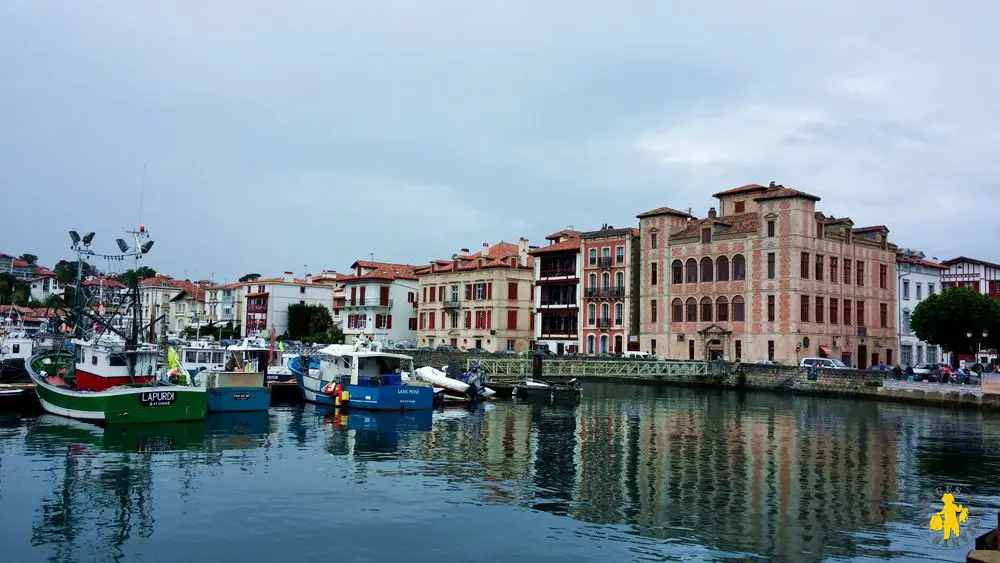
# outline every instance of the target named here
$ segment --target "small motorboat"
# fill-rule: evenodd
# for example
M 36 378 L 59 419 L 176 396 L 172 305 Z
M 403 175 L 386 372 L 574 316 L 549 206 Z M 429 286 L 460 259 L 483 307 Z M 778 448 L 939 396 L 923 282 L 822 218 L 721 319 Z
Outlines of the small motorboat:
M 583 383 L 574 377 L 564 384 L 547 382 L 543 380 L 529 378 L 515 386 L 512 394 L 520 400 L 538 400 L 549 402 L 579 401 L 582 397 Z
M 495 391 L 487 387 L 487 378 L 480 361 L 475 361 L 468 372 L 463 373 L 456 362 L 452 362 L 441 371 L 429 366 L 426 366 L 416 369 L 414 373 L 415 379 L 427 382 L 443 390 L 446 402 L 449 399 L 465 402 L 489 398 L 495 395 Z

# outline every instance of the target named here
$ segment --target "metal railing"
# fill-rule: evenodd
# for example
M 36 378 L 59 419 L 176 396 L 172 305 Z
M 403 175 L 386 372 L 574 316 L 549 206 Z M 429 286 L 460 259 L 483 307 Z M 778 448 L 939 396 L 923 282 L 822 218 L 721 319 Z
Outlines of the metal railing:
M 370 298 L 368 299 L 348 299 L 344 306 L 347 307 L 387 307 L 391 308 L 394 304 L 392 299 L 385 301 L 379 298 Z
M 615 287 L 591 288 L 586 288 L 584 292 L 586 298 L 624 298 L 626 291 L 624 286 L 613 286 Z
M 575 268 L 552 268 L 548 269 L 540 270 L 539 274 L 540 278 L 559 277 L 576 276 L 576 272 Z
M 658 361 L 642 360 L 597 360 L 575 359 L 554 359 L 546 358 L 542 363 L 542 375 L 549 377 L 587 377 L 637 379 L 655 379 L 679 376 L 723 376 L 729 373 L 727 365 L 723 362 L 667 360 Z M 480 360 L 484 369 L 489 376 L 502 378 L 519 378 L 531 373 L 532 360 L 528 358 L 475 358 Z M 473 359 L 469 359 L 470 368 Z

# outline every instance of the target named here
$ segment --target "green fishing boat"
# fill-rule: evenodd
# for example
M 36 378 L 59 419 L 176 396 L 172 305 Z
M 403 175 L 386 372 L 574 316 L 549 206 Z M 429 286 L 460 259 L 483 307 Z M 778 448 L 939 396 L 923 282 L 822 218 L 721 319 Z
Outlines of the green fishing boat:
M 143 329 L 139 319 L 140 312 L 137 280 L 133 277 L 128 290 L 112 315 L 101 314 L 103 303 L 94 308 L 81 288 L 81 266 L 78 265 L 76 304 L 65 320 L 66 326 L 72 326 L 74 335 L 68 350 L 58 350 L 31 356 L 26 367 L 42 407 L 51 414 L 95 422 L 126 424 L 204 420 L 207 412 L 207 396 L 204 388 L 195 386 L 184 378 L 176 382 L 169 381 L 163 368 L 163 359 L 158 346 L 139 342 Z M 152 245 L 152 241 L 142 242 L 148 235 L 143 227 L 133 233 L 135 244 L 131 249 L 121 238 L 116 242 L 123 253 L 119 256 L 107 256 L 113 261 L 121 262 L 125 257 L 141 258 Z M 81 265 L 84 256 L 95 255 L 90 249 L 93 232 L 82 238 L 73 230 L 71 236 Z

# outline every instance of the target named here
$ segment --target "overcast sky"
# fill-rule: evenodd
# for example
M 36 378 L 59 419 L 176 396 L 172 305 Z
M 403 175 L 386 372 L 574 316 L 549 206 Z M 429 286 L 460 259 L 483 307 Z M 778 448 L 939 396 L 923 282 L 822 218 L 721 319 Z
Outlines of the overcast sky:
M 883 0 L 814 2 L 740 1 L 364 1 L 75 2 L 35 0 L 0 2 L 0 191 L 4 210 L 0 226 L 0 252 L 38 254 L 45 265 L 70 256 L 66 229 L 95 230 L 104 246 L 139 221 L 143 163 L 147 168 L 141 219 L 157 240 L 148 264 L 171 275 L 227 281 L 247 272 L 345 270 L 358 257 L 421 264 L 488 241 L 541 238 L 570 224 L 580 230 L 637 224 L 636 213 L 667 204 L 705 216 L 716 190 L 771 180 L 818 195 L 822 212 L 851 216 L 857 225 L 887 224 L 894 242 L 943 259 L 963 254 L 1000 262 L 996 210 L 1000 209 L 1000 39 L 996 34 L 1000 3 Z

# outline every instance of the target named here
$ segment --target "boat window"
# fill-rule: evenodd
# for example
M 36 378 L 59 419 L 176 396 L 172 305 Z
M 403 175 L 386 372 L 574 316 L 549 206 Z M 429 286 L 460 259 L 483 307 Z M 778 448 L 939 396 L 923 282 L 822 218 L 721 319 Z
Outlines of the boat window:
M 224 359 L 224 353 L 220 351 L 212 352 L 212 364 L 219 364 L 223 363 Z
M 188 363 L 195 363 L 196 361 L 196 351 L 192 351 L 188 350 L 190 351 L 185 351 L 185 359 L 184 361 Z
M 18 344 L 13 344 L 12 347 L 12 353 L 16 353 L 15 354 L 20 352 L 20 345 Z
M 118 354 L 111 354 L 109 357 L 109 363 L 111 366 L 118 367 L 127 366 L 127 364 L 124 355 Z
M 209 363 L 210 353 L 205 351 L 199 351 L 197 355 L 197 363 Z

